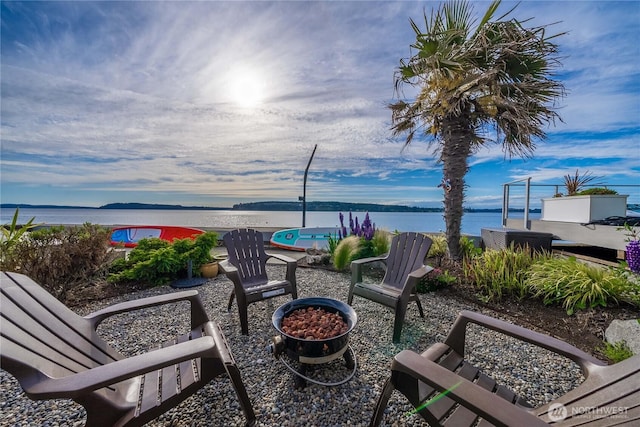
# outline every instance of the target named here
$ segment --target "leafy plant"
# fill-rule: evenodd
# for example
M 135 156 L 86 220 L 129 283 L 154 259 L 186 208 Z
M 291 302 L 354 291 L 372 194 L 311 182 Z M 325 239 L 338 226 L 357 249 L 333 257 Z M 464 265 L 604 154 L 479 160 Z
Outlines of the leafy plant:
M 35 217 L 32 217 L 25 225 L 18 226 L 19 208 L 16 208 L 11 224 L 4 225 L 0 228 L 2 235 L 0 239 L 0 267 L 3 270 L 14 270 L 16 263 L 12 256 L 14 249 L 26 233 L 40 225 L 41 224 L 34 224 Z
M 617 363 L 633 356 L 633 353 L 626 342 L 627 341 L 622 340 L 614 343 L 604 342 L 604 345 L 598 349 L 605 355 L 605 356 L 615 363 Z
M 575 174 L 571 175 L 568 174 L 564 176 L 564 182 L 565 188 L 567 192 L 567 196 L 573 196 L 580 192 L 584 186 L 598 178 L 594 176 L 588 171 L 582 174 L 579 173 L 578 169 L 576 169 Z
M 448 270 L 443 270 L 439 268 L 435 268 L 431 271 L 421 280 L 416 287 L 417 293 L 423 293 L 435 291 L 447 287 L 451 285 L 457 281 L 456 277 L 450 274 Z
M 200 266 L 212 260 L 211 251 L 217 244 L 217 234 L 213 232 L 207 232 L 197 236 L 195 240 L 189 239 L 176 239 L 172 243 L 156 238 L 142 239 L 138 244 L 129 254 L 128 258 L 117 260 L 112 266 L 109 281 L 113 283 L 130 282 L 138 282 L 153 285 L 162 285 L 170 282 L 185 274 L 189 262 L 191 262 L 193 275 L 199 275 Z
M 340 240 L 337 235 L 330 235 L 327 237 L 328 247 L 328 251 L 331 257 L 333 255 L 337 247 Z
M 463 271 L 466 278 L 471 281 L 486 301 L 498 301 L 508 294 L 521 300 L 529 295 L 529 288 L 526 282 L 526 272 L 536 259 L 548 256 L 543 254 L 532 253 L 526 249 L 516 248 L 512 247 L 500 250 L 488 249 L 481 254 L 468 259 L 463 266 Z
M 561 304 L 570 316 L 578 309 L 593 308 L 597 306 L 605 306 L 611 302 L 617 303 L 620 298 L 626 299 L 625 294 L 630 291 L 633 285 L 621 272 L 615 269 L 595 266 L 580 262 L 574 257 L 566 258 L 552 258 L 537 262 L 531 266 L 527 275 L 527 281 L 535 297 L 542 297 L 544 304 Z
M 460 245 L 462 254 L 464 259 L 469 259 L 482 254 L 482 248 L 475 245 L 473 240 L 468 238 L 467 236 L 462 236 L 460 240 Z
M 448 249 L 446 237 L 444 234 L 432 234 L 428 236 L 432 239 L 432 244 L 427 255 L 428 258 L 434 258 L 438 266 L 442 265 L 442 261 L 446 255 Z

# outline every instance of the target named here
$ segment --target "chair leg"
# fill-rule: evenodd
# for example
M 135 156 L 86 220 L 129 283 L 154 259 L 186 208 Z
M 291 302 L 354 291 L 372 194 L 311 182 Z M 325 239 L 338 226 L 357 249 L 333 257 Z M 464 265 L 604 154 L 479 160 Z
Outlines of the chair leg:
M 235 297 L 235 290 L 231 293 L 228 305 L 228 309 L 226 310 L 230 311 Z
M 382 392 L 377 401 L 375 411 L 373 416 L 370 422 L 369 427 L 375 427 L 379 426 L 382 421 L 384 410 L 386 409 L 388 401 L 394 389 L 394 387 L 391 381 L 391 378 L 388 378 L 385 383 Z
M 238 298 L 238 309 L 241 327 L 241 333 L 244 335 L 248 335 L 248 310 L 247 306 L 246 301 L 242 301 Z
M 226 367 L 233 386 L 239 399 L 239 403 L 246 417 L 246 426 L 254 426 L 256 423 L 256 418 L 251 402 L 241 378 L 239 370 L 236 365 L 227 365 Z
M 425 317 L 424 314 L 423 308 L 420 301 L 419 297 L 416 294 L 415 299 L 419 312 L 420 315 L 423 319 Z
M 349 290 L 348 299 L 347 301 L 348 305 L 352 305 L 352 303 L 354 295 L 354 287 L 355 286 L 351 285 Z
M 396 343 L 400 341 L 401 334 L 405 316 L 406 315 L 406 311 L 408 300 L 407 302 L 401 303 L 396 307 L 394 323 L 393 336 L 393 342 Z

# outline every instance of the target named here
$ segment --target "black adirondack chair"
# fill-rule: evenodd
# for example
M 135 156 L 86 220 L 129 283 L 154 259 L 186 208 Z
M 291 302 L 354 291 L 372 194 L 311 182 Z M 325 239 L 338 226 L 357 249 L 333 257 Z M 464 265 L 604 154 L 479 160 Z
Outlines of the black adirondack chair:
M 248 335 L 248 306 L 252 303 L 284 295 L 291 295 L 293 299 L 297 299 L 297 287 L 295 274 L 297 266 L 296 260 L 283 255 L 266 253 L 264 247 L 264 240 L 261 232 L 251 229 L 239 229 L 228 232 L 222 237 L 227 250 L 228 258 L 218 265 L 234 285 L 229 301 L 228 308 L 230 311 L 235 297 L 237 301 L 242 334 Z M 272 258 L 286 263 L 286 271 L 283 279 L 269 279 L 266 270 L 267 261 Z
M 397 390 L 406 397 L 430 426 L 514 426 L 629 426 L 640 425 L 640 355 L 609 366 L 603 362 L 567 343 L 549 336 L 474 312 L 462 311 L 458 317 L 444 342 L 435 344 L 420 355 L 407 349 L 396 355 L 391 365 L 391 376 L 387 381 L 379 398 L 370 426 L 378 426 L 382 421 L 385 408 L 393 390 Z M 574 361 L 580 366 L 585 378 L 584 382 L 574 389 L 546 404 L 535 408 L 524 398 L 496 381 L 465 360 L 465 345 L 466 327 L 468 323 L 473 323 L 549 350 Z
M 415 301 L 418 307 L 420 316 L 424 318 L 424 312 L 415 288 L 421 278 L 434 268 L 423 264 L 432 243 L 431 239 L 427 235 L 412 232 L 395 235 L 392 240 L 389 253 L 383 256 L 360 259 L 352 261 L 351 266 L 352 277 L 348 298 L 348 304 L 352 305 L 353 297 L 357 295 L 384 305 L 395 310 L 395 317 L 393 331 L 393 342 L 399 342 L 408 304 L 411 301 Z M 378 284 L 363 282 L 362 275 L 362 266 L 375 262 L 383 262 L 386 266 L 386 272 L 382 282 Z
M 254 425 L 256 418 L 238 369 L 224 335 L 218 325 L 207 317 L 197 291 L 186 291 L 120 303 L 82 317 L 72 311 L 28 277 L 21 274 L 2 272 L 0 276 L 1 299 L 0 310 L 2 320 L 0 345 L 1 367 L 16 377 L 28 397 L 35 400 L 70 398 L 82 405 L 87 411 L 86 426 L 140 426 L 177 405 L 218 376 L 228 375 L 237 394 L 248 425 Z M 164 343 L 160 349 L 126 358 L 106 343 L 96 332 L 98 325 L 108 316 L 179 301 L 189 301 L 191 305 L 191 332 Z

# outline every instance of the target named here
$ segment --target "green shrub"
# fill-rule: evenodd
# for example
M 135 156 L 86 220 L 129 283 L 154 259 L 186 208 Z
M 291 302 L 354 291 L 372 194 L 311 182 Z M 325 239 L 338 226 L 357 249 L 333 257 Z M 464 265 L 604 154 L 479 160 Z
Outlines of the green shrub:
M 579 196 L 584 195 L 615 195 L 619 193 L 615 190 L 603 187 L 591 187 L 593 188 L 586 189 L 579 192 L 575 194 Z
M 626 342 L 627 341 L 621 341 L 613 343 L 605 342 L 603 346 L 598 349 L 608 358 L 615 363 L 617 363 L 633 356 L 633 353 Z
M 366 251 L 362 250 L 358 255 L 358 258 L 361 258 L 375 256 L 379 256 L 385 254 L 389 252 L 390 244 L 390 234 L 384 230 L 379 229 L 374 232 L 373 236 L 370 240 L 362 239 L 360 240 L 361 247 L 367 247 Z
M 427 255 L 428 258 L 434 258 L 437 265 L 441 265 L 442 261 L 445 257 L 447 253 L 448 249 L 446 237 L 444 234 L 432 234 L 428 236 L 432 239 L 432 244 Z
M 211 251 L 217 244 L 217 234 L 213 232 L 207 232 L 197 236 L 195 240 L 189 239 L 176 239 L 172 243 L 156 238 L 142 239 L 138 244 L 129 254 L 128 258 L 119 260 L 112 265 L 109 281 L 113 283 L 134 282 L 156 286 L 169 283 L 186 274 L 189 261 L 191 261 L 193 275 L 198 276 L 200 266 L 212 260 Z
M 416 287 L 416 291 L 419 293 L 424 293 L 436 291 L 450 286 L 457 281 L 456 277 L 450 274 L 448 270 L 443 270 L 439 268 L 435 268 L 427 274 L 424 278 L 419 281 Z
M 527 270 L 536 258 L 545 256 L 536 253 L 532 255 L 528 249 L 511 248 L 499 250 L 489 249 L 476 256 L 470 258 L 465 262 L 463 271 L 466 279 L 471 280 L 485 301 L 499 301 L 505 296 L 509 295 L 521 299 L 528 296 L 529 290 L 525 280 Z
M 460 241 L 461 251 L 464 259 L 469 259 L 482 254 L 483 253 L 482 248 L 475 245 L 474 241 L 466 236 L 461 236 Z
M 534 296 L 542 298 L 545 304 L 561 304 L 570 316 L 577 309 L 592 308 L 598 306 L 606 306 L 609 302 L 617 303 L 619 299 L 626 299 L 625 295 L 633 290 L 633 284 L 617 269 L 595 266 L 580 262 L 574 257 L 566 258 L 550 258 L 532 265 L 527 275 L 527 281 L 532 290 Z
M 448 248 L 446 237 L 444 234 L 430 234 L 429 236 L 432 240 L 432 244 L 427 256 L 427 257 L 435 260 L 435 265 L 440 266 L 447 254 Z M 478 255 L 482 253 L 482 249 L 476 246 L 473 241 L 466 236 L 461 236 L 460 241 L 461 249 L 464 260 L 465 259 Z
M 116 256 L 109 243 L 110 230 L 101 226 L 86 223 L 81 226 L 69 227 L 57 226 L 33 231 L 19 241 L 13 248 L 13 256 L 15 263 L 12 270 L 28 275 L 61 301 L 66 302 L 70 291 L 80 286 L 85 286 L 95 279 L 100 279 L 106 277 L 109 266 Z

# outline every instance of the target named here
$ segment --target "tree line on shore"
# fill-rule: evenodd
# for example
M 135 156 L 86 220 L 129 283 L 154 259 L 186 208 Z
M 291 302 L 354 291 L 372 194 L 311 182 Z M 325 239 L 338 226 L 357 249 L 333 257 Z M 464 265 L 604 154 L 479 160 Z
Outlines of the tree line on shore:
M 143 209 L 166 210 L 248 210 L 271 211 L 302 211 L 302 202 L 272 201 L 263 202 L 255 202 L 234 204 L 231 208 L 219 207 L 174 205 L 166 204 L 122 203 L 111 203 L 97 207 L 50 205 L 12 204 L 0 204 L 1 209 L 30 208 L 35 209 L 53 209 L 57 208 L 74 209 Z M 331 211 L 384 212 L 442 212 L 444 208 L 406 206 L 402 205 L 389 205 L 369 203 L 354 203 L 331 201 L 313 201 L 306 204 L 306 210 L 311 211 Z M 500 208 L 485 209 L 473 208 L 465 208 L 465 212 L 501 212 Z M 522 212 L 523 209 L 512 208 L 511 212 Z M 531 209 L 530 212 L 540 212 L 540 209 Z

